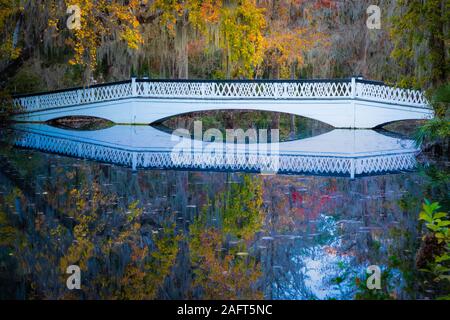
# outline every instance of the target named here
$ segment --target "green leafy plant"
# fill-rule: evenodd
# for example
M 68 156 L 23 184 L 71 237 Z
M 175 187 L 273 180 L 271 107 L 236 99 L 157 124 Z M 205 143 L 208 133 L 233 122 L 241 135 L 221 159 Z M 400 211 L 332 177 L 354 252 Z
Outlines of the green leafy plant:
M 442 243 L 444 241 L 449 241 L 449 230 L 448 226 L 450 225 L 450 221 L 446 219 L 448 214 L 445 212 L 437 212 L 441 208 L 438 202 L 431 203 L 425 198 L 425 202 L 422 207 L 423 209 L 419 215 L 419 220 L 422 220 L 426 222 L 426 227 L 432 231 L 438 240 L 438 243 Z
M 450 121 L 446 118 L 435 118 L 428 121 L 422 126 L 418 129 L 414 136 L 416 143 L 419 147 L 421 145 L 426 141 L 437 141 L 441 139 L 450 139 Z
M 449 230 L 450 220 L 447 220 L 448 212 L 438 211 L 441 207 L 438 202 L 431 203 L 426 199 L 419 216 L 419 220 L 426 221 L 426 226 L 433 234 L 431 235 L 435 238 L 438 245 L 438 249 L 433 256 L 434 260 L 428 263 L 427 267 L 419 270 L 430 273 L 434 276 L 434 281 L 439 282 L 443 280 L 450 281 L 450 234 Z M 450 294 L 442 297 L 440 298 L 445 299 L 450 298 Z M 424 236 L 423 240 L 425 241 L 427 236 Z
M 438 87 L 434 90 L 432 90 L 431 95 L 431 101 L 430 101 L 433 108 L 435 110 L 436 116 L 443 118 L 445 117 L 448 111 L 448 107 L 450 103 L 450 83 L 448 83 Z

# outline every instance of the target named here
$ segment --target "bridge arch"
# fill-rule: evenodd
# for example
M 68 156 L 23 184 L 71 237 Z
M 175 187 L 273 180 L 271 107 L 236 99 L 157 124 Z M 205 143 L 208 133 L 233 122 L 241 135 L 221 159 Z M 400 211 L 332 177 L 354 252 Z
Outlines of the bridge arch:
M 331 125 L 336 128 L 372 128 L 396 120 L 432 118 L 433 114 L 421 92 L 417 91 L 390 87 L 382 83 L 352 78 L 351 79 L 276 81 L 264 80 L 252 81 L 207 81 L 135 80 L 100 85 L 89 88 L 79 88 L 14 98 L 14 102 L 18 107 L 19 113 L 13 118 L 18 121 L 37 121 L 41 122 L 70 115 L 76 115 L 100 117 L 122 124 L 148 124 L 173 116 L 190 112 L 217 110 L 254 110 L 284 112 L 317 120 Z
M 417 119 L 411 118 L 409 119 L 403 119 L 399 120 L 391 121 L 384 123 L 381 124 L 375 127 L 374 129 L 382 129 L 388 126 L 394 125 L 399 124 L 397 125 L 408 124 L 409 126 L 410 122 L 412 122 L 421 121 L 425 119 Z
M 237 114 L 242 113 L 247 113 L 251 110 L 243 109 L 217 109 L 213 110 L 207 110 L 191 111 L 183 113 L 173 115 L 157 120 L 149 125 L 156 125 L 164 122 L 171 119 L 179 117 L 190 116 L 196 116 L 198 115 L 202 117 L 207 115 L 209 113 L 214 112 L 223 113 L 228 112 L 232 112 Z M 301 117 L 305 119 L 323 124 L 324 126 L 328 126 L 332 129 L 332 126 L 318 119 L 311 118 L 300 115 L 280 111 L 262 110 L 254 109 L 250 111 L 254 111 L 267 114 L 272 115 L 276 113 L 281 114 L 279 115 L 296 116 Z

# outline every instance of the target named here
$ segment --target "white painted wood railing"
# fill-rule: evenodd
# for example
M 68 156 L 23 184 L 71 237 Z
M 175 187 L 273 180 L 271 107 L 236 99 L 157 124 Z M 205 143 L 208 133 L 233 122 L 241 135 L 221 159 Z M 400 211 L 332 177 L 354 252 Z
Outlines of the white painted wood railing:
M 429 108 L 427 101 L 421 91 L 391 87 L 379 82 L 367 81 L 354 78 L 337 80 L 279 81 L 262 80 L 252 81 L 220 81 L 156 80 L 138 79 L 133 78 L 133 80 L 82 88 L 63 90 L 35 95 L 19 96 L 14 99 L 18 112 L 31 112 L 55 108 L 110 101 L 127 98 L 159 98 L 214 99 L 220 100 L 233 99 L 267 99 L 271 100 L 286 99 L 294 100 L 313 99 L 359 99 L 384 103 L 389 103 L 421 108 Z

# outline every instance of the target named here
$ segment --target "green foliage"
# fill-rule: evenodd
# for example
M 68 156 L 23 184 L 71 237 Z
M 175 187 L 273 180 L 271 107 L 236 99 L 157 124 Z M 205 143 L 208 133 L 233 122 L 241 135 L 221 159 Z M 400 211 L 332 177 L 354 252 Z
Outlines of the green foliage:
M 450 138 L 450 121 L 445 118 L 435 118 L 428 120 L 423 126 L 419 127 L 414 137 L 417 145 L 420 146 L 426 141 L 436 141 L 448 139 Z
M 440 103 L 445 103 L 449 104 L 450 102 L 450 83 L 448 83 L 446 84 L 441 86 L 436 89 L 434 93 L 433 102 Z
M 32 65 L 27 64 L 20 69 L 14 76 L 9 79 L 6 85 L 6 89 L 10 92 L 14 94 L 19 93 L 19 94 L 24 93 L 33 93 L 46 90 L 46 89 L 43 85 L 42 81 L 41 76 L 35 69 Z
M 441 208 L 438 202 L 431 203 L 427 199 L 422 207 L 423 209 L 419 215 L 419 220 L 425 221 L 427 228 L 431 230 L 437 238 L 439 243 L 446 241 L 446 242 L 450 241 L 450 235 L 449 230 L 450 220 L 446 219 L 448 214 L 445 212 L 436 212 Z
M 444 27 L 449 25 L 450 21 L 450 5 L 448 1 L 444 0 L 430 0 L 426 1 L 416 0 L 399 0 L 397 3 L 397 11 L 392 20 L 392 27 L 390 31 L 391 36 L 394 46 L 392 53 L 392 57 L 397 61 L 401 70 L 399 79 L 399 84 L 403 86 L 411 86 L 419 88 L 427 88 L 436 87 L 446 81 L 449 70 L 448 40 L 448 35 L 449 29 Z
M 450 104 L 450 83 L 448 83 L 441 86 L 440 86 L 430 93 L 432 94 L 431 103 L 436 113 L 436 116 L 443 118 L 448 117 L 448 108 Z
M 449 228 L 450 224 L 450 220 L 447 219 L 449 213 L 440 211 L 438 210 L 441 208 L 438 202 L 431 203 L 426 199 L 422 210 L 419 215 L 419 220 L 426 221 L 426 227 L 432 232 L 433 237 L 437 239 L 437 243 L 441 246 L 442 250 L 434 255 L 434 261 L 429 262 L 427 267 L 420 270 L 432 274 L 434 281 L 439 282 L 445 280 L 449 285 L 450 281 L 450 233 Z M 448 299 L 448 294 L 440 298 L 443 299 Z

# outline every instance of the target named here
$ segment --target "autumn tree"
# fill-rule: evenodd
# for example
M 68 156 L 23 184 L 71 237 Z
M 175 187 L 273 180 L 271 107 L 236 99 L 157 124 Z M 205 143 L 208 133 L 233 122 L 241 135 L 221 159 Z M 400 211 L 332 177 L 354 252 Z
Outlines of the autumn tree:
M 249 78 L 253 78 L 256 70 L 262 61 L 265 41 L 263 33 L 266 24 L 262 8 L 257 7 L 255 0 L 242 0 L 237 3 L 235 7 L 231 6 L 224 6 L 222 12 L 221 25 L 220 29 L 222 36 L 221 47 L 225 61 L 226 78 L 240 77 Z
M 392 54 L 402 69 L 402 75 L 399 83 L 404 86 L 412 86 L 422 88 L 438 87 L 448 81 L 450 64 L 449 61 L 450 56 L 449 47 L 450 3 L 444 0 L 429 0 L 425 1 L 417 0 L 399 0 L 397 3 L 396 14 L 392 20 L 391 36 L 393 41 L 394 47 Z
M 13 1 L 7 0 L 0 0 L 0 29 L 2 34 L 3 41 L 0 47 L 0 55 L 2 59 L 11 60 L 15 59 L 19 56 L 20 52 L 17 41 L 17 25 L 14 20 L 15 17 L 20 14 L 23 9 L 20 5 L 18 0 Z
M 302 0 L 284 0 L 280 1 L 273 1 L 266 4 L 266 11 L 271 13 L 266 15 L 266 20 L 268 21 L 264 61 L 268 70 L 267 76 L 275 78 L 295 78 L 297 70 L 304 66 L 306 53 L 315 48 L 319 44 L 326 47 L 326 34 L 315 27 L 311 28 L 314 24 L 313 17 L 314 13 L 333 6 L 334 1 L 316 1 L 314 2 Z
M 107 42 L 123 41 L 129 49 L 136 50 L 142 42 L 142 39 L 139 28 L 139 21 L 137 20 L 136 13 L 140 4 L 139 0 L 121 1 L 93 0 L 66 0 L 65 2 L 68 7 L 74 5 L 79 6 L 80 10 L 80 27 L 72 30 L 73 34 L 66 42 L 74 49 L 74 56 L 68 63 L 85 67 L 89 75 L 97 67 L 98 49 Z
M 219 51 L 222 57 L 222 77 L 253 77 L 255 68 L 261 63 L 263 55 L 263 47 L 264 41 L 263 32 L 265 25 L 263 10 L 257 6 L 256 1 L 252 0 L 227 1 L 219 0 L 209 0 L 205 1 L 193 0 L 178 1 L 174 0 L 169 1 L 155 0 L 151 8 L 159 15 L 158 21 L 162 31 L 171 41 L 175 50 L 176 58 L 176 77 L 181 78 L 187 78 L 189 74 L 189 43 L 196 38 L 203 38 L 203 45 L 205 52 L 213 47 L 212 51 Z M 193 37 L 189 38 L 190 33 Z

